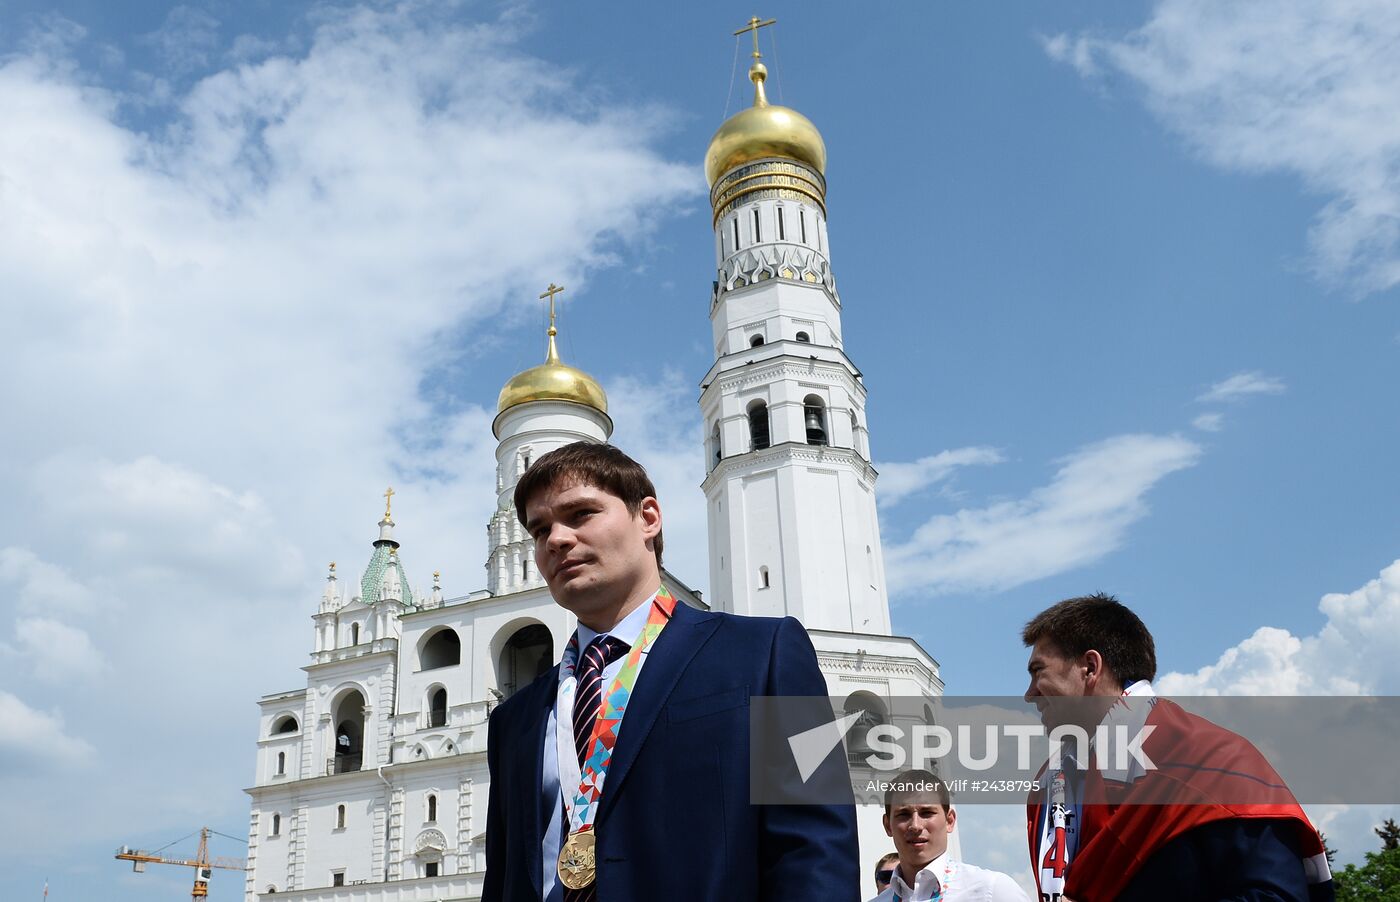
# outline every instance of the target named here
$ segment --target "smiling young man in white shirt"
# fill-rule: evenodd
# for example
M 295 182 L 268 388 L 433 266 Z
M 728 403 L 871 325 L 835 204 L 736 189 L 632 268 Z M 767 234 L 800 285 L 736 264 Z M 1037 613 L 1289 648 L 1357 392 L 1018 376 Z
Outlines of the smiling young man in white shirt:
M 1010 877 L 1003 873 L 973 866 L 951 858 L 947 852 L 948 839 L 955 827 L 957 818 L 946 783 L 926 770 L 910 770 L 895 776 L 885 794 L 884 828 L 895 844 L 899 863 L 889 887 L 871 902 L 1028 902 L 1028 897 Z

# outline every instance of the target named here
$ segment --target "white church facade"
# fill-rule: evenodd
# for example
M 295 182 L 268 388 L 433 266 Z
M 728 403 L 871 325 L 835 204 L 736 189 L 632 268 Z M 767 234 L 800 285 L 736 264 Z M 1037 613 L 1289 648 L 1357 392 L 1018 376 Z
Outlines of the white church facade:
M 603 391 L 590 376 L 559 361 L 552 316 L 545 364 L 513 376 L 501 391 L 493 429 L 497 440 L 497 505 L 487 529 L 486 588 L 447 599 L 435 573 L 429 594 L 413 594 L 388 503 L 367 565 L 358 579 L 343 585 L 333 564 L 314 621 L 306 687 L 262 697 L 250 821 L 245 899 L 417 902 L 478 899 L 482 888 L 487 801 L 486 726 L 493 706 L 554 665 L 575 627 L 574 617 L 554 604 L 534 565 L 532 544 L 518 523 L 511 496 L 521 473 L 540 455 L 575 440 L 608 441 L 612 428 Z M 709 307 L 716 361 L 700 382 L 705 446 L 710 568 L 706 599 L 668 572 L 666 582 L 682 603 L 745 615 L 796 616 L 808 629 L 831 695 L 879 719 L 893 697 L 942 695 L 938 664 L 912 639 L 891 635 L 862 378 L 844 350 L 840 299 L 832 276 L 825 207 L 825 148 L 815 127 L 798 112 L 766 102 L 763 65 L 754 54 L 755 103 L 722 124 L 707 152 L 718 273 Z M 862 867 L 892 847 L 880 826 L 881 808 L 865 806 L 860 815 Z

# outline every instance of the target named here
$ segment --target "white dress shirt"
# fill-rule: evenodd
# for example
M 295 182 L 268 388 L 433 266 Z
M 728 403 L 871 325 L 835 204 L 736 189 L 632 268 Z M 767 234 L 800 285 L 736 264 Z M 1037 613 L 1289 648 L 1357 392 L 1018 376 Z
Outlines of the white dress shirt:
M 944 902 L 1029 902 L 1028 897 L 1011 877 L 1001 872 L 980 868 L 950 858 L 946 851 L 917 873 L 913 887 L 908 886 L 903 879 L 902 870 L 897 867 L 889 887 L 870 902 L 926 902 L 937 900 Z
M 542 895 L 545 902 L 563 902 L 563 888 L 558 879 L 558 859 L 566 827 L 563 822 L 563 788 L 559 786 L 558 763 L 556 756 L 556 720 L 553 705 L 549 710 L 544 739 L 542 781 L 543 798 L 553 800 L 550 816 L 546 819 L 542 847 Z M 608 635 L 634 646 L 640 637 L 653 607 L 654 596 L 626 616 L 614 629 L 601 634 L 580 623 L 576 626 L 580 653 L 599 635 Z M 603 671 L 603 685 L 610 686 L 625 662 L 627 655 L 622 655 L 606 665 Z M 638 675 L 645 664 L 648 653 L 643 653 L 638 663 Z M 570 787 L 570 792 L 578 787 Z

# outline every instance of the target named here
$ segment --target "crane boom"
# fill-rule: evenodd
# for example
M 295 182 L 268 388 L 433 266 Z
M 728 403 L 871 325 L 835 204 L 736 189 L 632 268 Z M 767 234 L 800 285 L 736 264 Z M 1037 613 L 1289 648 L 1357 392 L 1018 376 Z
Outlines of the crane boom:
M 118 860 L 133 861 L 133 871 L 144 872 L 146 864 L 153 863 L 190 867 L 196 869 L 191 899 L 195 902 L 199 902 L 207 897 L 209 881 L 214 868 L 244 871 L 247 867 L 246 859 L 233 857 L 210 857 L 208 853 L 208 837 L 210 829 L 206 827 L 200 829 L 200 840 L 195 859 L 162 856 L 157 853 L 121 846 L 114 857 Z

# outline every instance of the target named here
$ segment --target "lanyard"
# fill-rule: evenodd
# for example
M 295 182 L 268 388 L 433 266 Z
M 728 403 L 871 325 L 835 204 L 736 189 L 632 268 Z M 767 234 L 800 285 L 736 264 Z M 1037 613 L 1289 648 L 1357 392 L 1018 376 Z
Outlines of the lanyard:
M 622 667 L 603 697 L 603 704 L 598 717 L 593 723 L 583 767 L 579 766 L 572 721 L 572 711 L 577 688 L 575 673 L 579 656 L 577 632 L 571 639 L 561 661 L 555 712 L 556 752 L 560 782 L 570 834 L 592 829 L 616 741 L 636 680 L 642 655 L 647 652 L 671 617 L 677 602 L 663 585 L 652 599 L 650 614 L 639 638 L 633 645 Z

